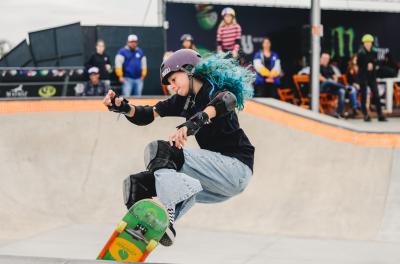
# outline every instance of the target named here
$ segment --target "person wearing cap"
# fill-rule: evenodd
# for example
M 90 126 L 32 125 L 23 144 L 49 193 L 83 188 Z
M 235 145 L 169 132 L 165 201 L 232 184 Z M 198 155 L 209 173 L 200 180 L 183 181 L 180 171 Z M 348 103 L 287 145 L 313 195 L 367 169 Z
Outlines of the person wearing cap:
M 176 127 L 176 131 L 171 134 L 168 141 L 154 141 L 147 145 L 145 152 L 145 163 L 146 171 L 129 176 L 124 181 L 124 195 L 125 205 L 129 208 L 135 202 L 141 199 L 157 196 L 159 200 L 167 209 L 169 216 L 170 224 L 160 242 L 164 246 L 172 245 L 176 236 L 173 222 L 183 216 L 196 202 L 205 203 L 215 203 L 224 201 L 240 193 L 245 189 L 251 178 L 254 160 L 254 148 L 243 129 L 241 129 L 236 111 L 244 109 L 244 99 L 252 97 L 254 74 L 247 68 L 241 67 L 236 59 L 225 58 L 223 54 L 217 54 L 203 59 L 197 52 L 190 49 L 180 49 L 167 58 L 161 65 L 160 70 L 161 83 L 171 86 L 175 94 L 165 100 L 159 102 L 152 106 L 142 106 L 130 104 L 125 98 L 116 95 L 114 91 L 110 90 L 102 103 L 111 111 L 124 114 L 129 121 L 137 125 L 146 125 L 152 123 L 155 118 L 172 116 L 183 117 L 187 120 Z M 186 148 L 185 145 L 189 136 L 194 136 L 201 149 Z
M 181 43 L 181 48 L 186 49 L 191 49 L 197 51 L 196 47 L 194 43 L 194 38 L 189 34 L 183 34 L 180 39 Z
M 96 51 L 89 59 L 85 64 L 85 68 L 88 70 L 93 67 L 97 67 L 99 69 L 100 77 L 101 80 L 106 80 L 109 84 L 110 80 L 110 74 L 112 71 L 111 63 L 110 58 L 106 52 L 105 54 L 105 48 L 106 48 L 104 40 L 99 39 L 96 44 Z
M 233 8 L 227 7 L 222 10 L 221 14 L 223 18 L 217 30 L 217 52 L 228 52 L 228 51 L 232 52 L 232 57 L 236 58 L 239 57 L 239 52 L 241 40 L 242 30 L 236 19 L 236 14 Z
M 373 102 L 375 105 L 378 116 L 378 121 L 387 121 L 387 120 L 383 113 L 381 105 L 380 98 L 377 86 L 376 77 L 377 51 L 375 47 L 373 46 L 374 38 L 371 34 L 365 34 L 362 38 L 362 46 L 358 52 L 357 57 L 357 64 L 359 69 L 358 73 L 358 77 L 360 86 L 361 94 L 361 109 L 364 116 L 364 121 L 368 122 L 372 120 L 371 119 L 366 106 L 367 103 L 368 85 L 373 95 Z
M 132 96 L 130 95 L 138 96 L 142 95 L 143 85 L 143 81 L 147 74 L 147 62 L 146 57 L 142 49 L 138 47 L 138 38 L 135 34 L 128 35 L 127 45 L 119 50 L 116 56 L 115 61 L 115 72 L 119 79 L 122 84 L 122 94 L 125 96 Z
M 83 91 L 83 96 L 102 96 L 106 95 L 106 94 L 109 89 L 108 85 L 104 81 L 100 80 L 100 72 L 99 68 L 95 67 L 91 67 L 88 71 L 89 76 L 89 80 L 86 84 Z

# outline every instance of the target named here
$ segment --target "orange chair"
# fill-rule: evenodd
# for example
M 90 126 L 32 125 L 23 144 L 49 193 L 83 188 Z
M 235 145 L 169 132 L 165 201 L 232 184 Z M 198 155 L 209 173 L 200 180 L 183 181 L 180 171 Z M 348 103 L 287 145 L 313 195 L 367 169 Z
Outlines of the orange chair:
M 297 105 L 297 101 L 296 97 L 291 88 L 281 88 L 279 86 L 277 90 L 280 100 L 293 104 Z
M 300 106 L 309 109 L 310 107 L 310 98 L 302 93 L 301 89 L 303 84 L 309 84 L 310 80 L 309 75 L 293 75 L 293 79 L 294 83 L 299 95 L 300 99 Z M 319 109 L 321 113 L 328 114 L 332 114 L 332 113 L 337 106 L 337 102 L 338 96 L 327 93 L 322 93 L 324 92 L 320 93 L 320 104 Z M 347 82 L 347 77 L 346 80 Z
M 348 86 L 349 85 L 348 80 L 346 74 L 342 74 L 342 75 L 339 79 L 340 82 L 341 80 L 342 84 L 344 84 L 346 86 Z
M 320 112 L 326 114 L 332 114 L 336 108 L 337 106 L 337 102 L 338 96 L 336 95 L 331 94 L 327 93 L 320 93 Z
M 394 106 L 396 107 L 400 106 L 400 84 L 398 83 L 394 83 Z
M 295 85 L 299 97 L 300 103 L 300 107 L 302 107 L 308 109 L 310 108 L 310 99 L 306 93 L 305 95 L 302 91 L 302 87 L 304 87 L 304 85 L 309 84 L 310 80 L 309 76 L 307 75 L 293 75 L 293 81 Z

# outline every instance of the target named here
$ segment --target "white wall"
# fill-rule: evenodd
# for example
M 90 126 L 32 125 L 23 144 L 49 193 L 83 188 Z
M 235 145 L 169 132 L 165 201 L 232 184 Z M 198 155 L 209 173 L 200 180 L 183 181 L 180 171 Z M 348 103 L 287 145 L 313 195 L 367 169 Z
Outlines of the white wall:
M 80 21 L 82 25 L 95 25 L 99 24 L 108 25 L 137 25 L 156 26 L 158 23 L 158 0 L 55 0 L 0 0 L 0 39 L 5 39 L 10 41 L 15 45 L 27 37 L 28 32 L 39 30 L 72 23 Z M 148 15 L 144 17 L 148 6 L 149 8 Z

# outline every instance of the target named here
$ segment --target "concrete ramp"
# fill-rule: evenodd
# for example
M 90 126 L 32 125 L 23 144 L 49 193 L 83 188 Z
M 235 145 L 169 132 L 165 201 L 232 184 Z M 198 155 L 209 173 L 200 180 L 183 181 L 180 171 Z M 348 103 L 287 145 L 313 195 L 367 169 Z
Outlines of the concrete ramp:
M 387 132 L 360 129 L 345 122 L 325 117 L 310 117 L 308 111 L 289 108 L 282 103 L 267 101 L 247 103 L 245 112 L 239 115 L 242 126 L 257 149 L 253 179 L 244 193 L 224 203 L 211 205 L 197 204 L 179 223 L 179 227 L 260 234 L 333 239 L 400 241 L 399 211 L 400 207 L 400 135 L 394 130 Z M 66 101 L 42 101 L 0 102 L 0 160 L 1 174 L 0 197 L 0 239 L 21 239 L 62 226 L 74 224 L 114 224 L 125 212 L 122 201 L 122 180 L 129 174 L 143 170 L 143 149 L 150 140 L 167 139 L 169 135 L 182 120 L 177 118 L 165 118 L 145 127 L 138 127 L 131 124 L 122 117 L 119 121 L 116 114 L 105 111 L 99 100 Z M 139 104 L 156 102 L 153 100 L 134 100 Z M 197 147 L 192 138 L 188 146 Z
M 32 257 L 14 256 L 8 256 L 4 255 L 6 256 L 0 256 L 0 263 L 3 264 L 95 264 L 93 263 L 100 264 L 104 264 L 111 263 L 108 261 L 85 260 L 73 260 L 69 259 L 53 258 Z

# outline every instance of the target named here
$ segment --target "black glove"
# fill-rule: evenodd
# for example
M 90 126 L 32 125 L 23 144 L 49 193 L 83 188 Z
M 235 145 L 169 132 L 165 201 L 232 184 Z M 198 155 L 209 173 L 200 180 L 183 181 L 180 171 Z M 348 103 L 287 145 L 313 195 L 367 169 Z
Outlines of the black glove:
M 178 126 L 177 125 L 177 129 L 181 128 L 185 126 L 186 126 L 188 130 L 187 132 L 187 136 L 195 135 L 200 129 L 200 128 L 206 124 L 209 124 L 210 122 L 208 114 L 204 112 L 199 112 L 194 115 L 188 120 L 184 123 Z
M 117 97 L 115 97 L 111 99 L 111 101 L 112 105 L 107 107 L 109 110 L 117 113 L 128 114 L 131 110 L 131 106 L 129 105 L 129 101 L 124 98 L 120 105 L 121 106 L 116 106 L 115 102 L 115 98 Z

